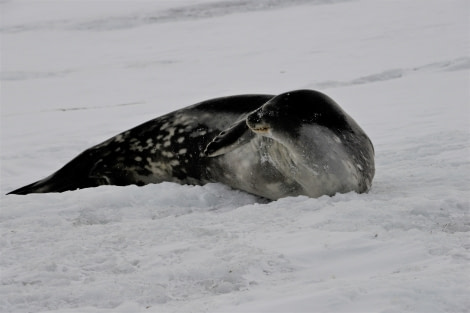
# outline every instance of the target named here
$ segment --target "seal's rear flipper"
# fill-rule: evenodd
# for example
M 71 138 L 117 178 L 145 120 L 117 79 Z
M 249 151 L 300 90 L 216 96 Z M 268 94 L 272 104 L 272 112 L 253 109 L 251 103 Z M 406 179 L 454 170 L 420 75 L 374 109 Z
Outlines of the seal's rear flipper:
M 94 156 L 93 150 L 89 149 L 76 157 L 55 173 L 43 179 L 15 190 L 8 193 L 9 194 L 13 194 L 24 195 L 32 193 L 65 192 L 65 191 L 97 186 L 105 184 L 108 184 L 106 177 L 99 178 L 93 176 L 93 172 L 99 162 Z
M 6 194 L 11 194 L 24 195 L 32 193 L 61 192 L 74 189 L 66 182 L 58 180 L 57 178 L 57 172 L 55 174 L 31 184 L 27 185 Z
M 245 119 L 237 122 L 227 129 L 223 131 L 212 140 L 207 146 L 204 152 L 207 156 L 212 157 L 218 156 L 224 154 L 233 150 L 250 141 L 254 137 L 254 133 L 250 131 L 246 123 Z

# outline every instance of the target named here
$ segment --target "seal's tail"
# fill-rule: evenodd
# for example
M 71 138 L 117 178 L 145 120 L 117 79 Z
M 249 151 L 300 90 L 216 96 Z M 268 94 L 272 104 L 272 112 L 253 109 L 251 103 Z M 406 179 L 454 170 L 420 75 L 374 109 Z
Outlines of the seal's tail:
M 55 174 L 43 179 L 15 190 L 6 194 L 11 194 L 24 195 L 32 193 L 40 193 L 57 192 L 61 192 L 76 189 L 71 186 L 69 182 L 63 181 L 65 180 L 60 181 L 56 179 L 58 173 Z
M 88 150 L 79 155 L 56 172 L 49 176 L 43 179 L 15 190 L 8 193 L 9 194 L 13 194 L 24 195 L 32 193 L 38 193 L 61 192 L 90 187 L 97 187 L 95 186 L 106 184 L 103 180 L 93 176 L 92 174 L 97 164 L 96 160 L 90 150 Z

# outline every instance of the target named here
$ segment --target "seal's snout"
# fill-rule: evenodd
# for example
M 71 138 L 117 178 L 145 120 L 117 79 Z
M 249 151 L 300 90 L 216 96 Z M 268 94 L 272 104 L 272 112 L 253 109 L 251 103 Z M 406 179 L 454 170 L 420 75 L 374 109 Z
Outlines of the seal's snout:
M 262 111 L 259 109 L 258 109 L 247 116 L 246 121 L 247 119 L 247 124 L 257 124 L 261 122 L 264 115 Z
M 264 121 L 263 116 L 264 116 L 262 111 L 261 110 L 257 110 L 251 114 L 246 118 L 246 123 L 249 128 L 254 132 L 257 133 L 264 134 L 269 132 L 270 128 L 269 124 Z

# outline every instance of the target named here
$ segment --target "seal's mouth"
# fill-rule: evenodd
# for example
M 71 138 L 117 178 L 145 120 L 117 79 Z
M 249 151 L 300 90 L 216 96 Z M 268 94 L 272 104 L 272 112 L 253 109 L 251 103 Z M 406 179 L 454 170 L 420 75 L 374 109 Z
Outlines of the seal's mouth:
M 265 134 L 269 132 L 270 131 L 270 127 L 267 125 L 252 125 L 248 124 L 249 128 L 254 132 L 256 133 Z

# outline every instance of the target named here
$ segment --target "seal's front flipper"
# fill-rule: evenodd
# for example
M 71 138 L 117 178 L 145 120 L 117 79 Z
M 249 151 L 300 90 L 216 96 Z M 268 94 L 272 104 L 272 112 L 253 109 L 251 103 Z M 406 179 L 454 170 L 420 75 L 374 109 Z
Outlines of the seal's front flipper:
M 245 119 L 239 121 L 234 124 L 229 128 L 223 131 L 212 140 L 207 146 L 204 152 L 207 156 L 212 157 L 218 156 L 229 152 L 243 145 L 251 140 L 255 135 L 248 127 Z

